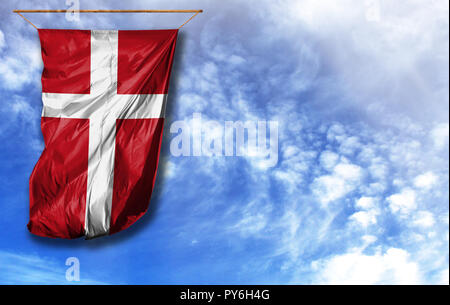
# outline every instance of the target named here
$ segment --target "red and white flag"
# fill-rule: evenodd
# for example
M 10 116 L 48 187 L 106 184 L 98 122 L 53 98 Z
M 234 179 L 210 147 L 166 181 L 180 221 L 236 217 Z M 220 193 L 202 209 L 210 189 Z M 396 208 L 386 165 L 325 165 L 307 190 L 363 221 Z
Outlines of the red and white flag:
M 155 180 L 163 129 L 165 106 L 178 30 L 149 30 L 127 31 L 93 30 L 65 30 L 39 29 L 44 67 L 42 75 L 43 106 L 41 126 L 45 144 L 45 148 L 30 177 L 30 220 L 27 226 L 31 233 L 42 236 L 64 238 L 76 238 L 82 236 L 89 238 L 115 233 L 129 227 L 147 211 Z

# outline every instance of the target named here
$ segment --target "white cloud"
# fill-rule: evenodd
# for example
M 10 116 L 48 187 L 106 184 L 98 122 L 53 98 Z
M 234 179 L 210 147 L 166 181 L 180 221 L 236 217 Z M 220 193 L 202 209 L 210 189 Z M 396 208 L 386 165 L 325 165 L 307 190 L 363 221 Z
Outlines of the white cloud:
M 346 137 L 345 131 L 344 127 L 340 124 L 338 123 L 334 123 L 329 129 L 327 133 L 327 139 L 330 141 L 335 141 L 339 142 L 343 141 Z
M 419 188 L 429 189 L 430 188 L 437 182 L 437 176 L 435 175 L 431 172 L 428 172 L 418 176 L 414 179 L 414 185 Z
M 322 284 L 364 284 L 368 285 L 373 284 L 416 284 L 420 283 L 420 277 L 417 263 L 410 260 L 410 256 L 408 252 L 402 249 L 394 248 L 390 248 L 384 253 L 377 253 L 373 255 L 367 255 L 360 252 L 356 251 L 334 256 L 328 259 L 316 261 L 312 263 L 318 274 L 315 282 Z
M 372 196 L 378 195 L 383 193 L 386 189 L 386 183 L 384 180 L 381 184 L 380 182 L 369 183 L 361 186 L 361 190 L 364 194 Z
M 434 145 L 437 149 L 441 149 L 445 147 L 447 145 L 448 147 L 449 137 L 449 124 L 447 123 L 442 123 L 435 127 L 431 132 L 431 136 L 434 143 Z
M 360 238 L 364 241 L 363 249 L 364 249 L 369 245 L 375 242 L 376 240 L 377 242 L 377 237 L 372 235 L 365 235 Z
M 363 172 L 362 168 L 354 164 L 344 163 L 339 163 L 334 167 L 332 175 L 327 175 L 321 176 L 315 179 L 312 186 L 312 190 L 319 200 L 324 204 L 334 201 L 344 196 L 355 189 L 361 182 Z
M 326 176 L 322 176 L 314 180 L 313 191 L 322 203 L 326 203 L 331 202 L 342 197 L 355 188 L 351 184 L 347 184 L 345 180 L 339 177 L 335 176 L 328 175 Z
M 376 199 L 372 197 L 362 197 L 356 201 L 355 207 L 362 210 L 355 213 L 351 215 L 349 219 L 359 224 L 364 228 L 377 223 L 377 217 L 380 213 L 376 205 Z
M 16 36 L 10 43 L 17 50 L 22 50 L 19 52 L 4 52 L 0 57 L 0 80 L 2 80 L 2 87 L 9 90 L 17 90 L 22 89 L 24 85 L 34 82 L 34 83 L 38 84 L 40 80 L 39 73 L 39 69 L 42 64 L 42 62 L 39 45 L 34 41 L 26 39 L 20 36 Z
M 329 151 L 323 151 L 320 156 L 320 163 L 322 166 L 323 167 L 328 170 L 332 170 L 335 166 L 337 163 L 339 159 L 339 157 L 336 153 Z
M 370 174 L 374 179 L 381 180 L 385 180 L 386 177 L 388 173 L 388 166 L 383 158 L 378 157 L 371 159 L 371 165 L 369 166 L 369 170 Z
M 356 207 L 360 208 L 361 209 L 370 209 L 374 207 L 375 205 L 375 199 L 372 197 L 362 197 L 358 199 L 356 203 Z
M 376 214 L 374 210 L 370 210 L 372 211 L 360 211 L 355 213 L 350 216 L 350 219 L 355 221 L 365 228 L 369 226 L 377 223 Z
M 361 147 L 358 137 L 354 136 L 350 136 L 352 137 L 348 137 L 343 140 L 342 140 L 341 144 L 339 148 L 340 153 L 344 154 L 345 155 L 352 155 L 355 151 Z
M 293 157 L 295 155 L 299 153 L 299 151 L 298 147 L 291 145 L 287 147 L 286 147 L 283 152 L 284 157 L 287 158 Z
M 361 167 L 358 166 L 353 164 L 339 163 L 334 169 L 335 174 L 340 177 L 344 178 L 347 181 L 358 181 L 361 179 L 362 175 L 362 171 Z
M 435 221 L 434 217 L 432 213 L 428 211 L 418 211 L 414 216 L 413 224 L 417 226 L 423 227 L 426 228 L 432 227 L 435 223 Z
M 388 201 L 390 205 L 389 206 L 392 212 L 396 213 L 398 212 L 402 214 L 407 214 L 416 208 L 417 204 L 416 203 L 416 193 L 411 189 L 403 189 L 400 193 L 394 194 L 388 197 L 387 200 Z

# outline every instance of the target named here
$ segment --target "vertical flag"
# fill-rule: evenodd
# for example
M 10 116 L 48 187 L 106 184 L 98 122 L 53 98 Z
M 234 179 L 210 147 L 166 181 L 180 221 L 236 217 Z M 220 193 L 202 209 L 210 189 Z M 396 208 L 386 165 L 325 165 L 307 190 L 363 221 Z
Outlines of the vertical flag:
M 144 30 L 132 31 L 39 29 L 44 68 L 42 75 L 42 96 L 43 106 L 41 126 L 45 144 L 45 148 L 30 177 L 30 220 L 27 226 L 31 233 L 42 236 L 64 238 L 76 238 L 82 236 L 92 238 L 124 230 L 142 216 L 147 210 L 155 180 L 163 129 L 165 107 L 178 30 Z

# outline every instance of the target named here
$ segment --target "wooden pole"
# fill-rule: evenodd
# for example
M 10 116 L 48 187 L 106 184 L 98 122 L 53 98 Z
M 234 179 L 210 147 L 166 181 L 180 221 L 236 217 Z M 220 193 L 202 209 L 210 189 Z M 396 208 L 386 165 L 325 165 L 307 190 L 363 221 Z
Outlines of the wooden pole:
M 15 12 L 20 16 L 26 21 L 30 24 L 37 30 L 39 29 L 30 21 L 19 12 Z
M 90 13 L 201 13 L 204 11 L 202 10 L 13 10 L 14 13 L 64 13 L 69 12 Z
M 69 10 L 63 9 L 65 10 L 13 10 L 14 13 L 16 13 L 29 23 L 36 29 L 38 29 L 31 21 L 24 17 L 21 13 L 64 13 L 68 12 L 75 13 L 194 13 L 194 15 L 192 16 L 177 29 L 180 29 L 197 15 L 203 12 L 203 10 Z

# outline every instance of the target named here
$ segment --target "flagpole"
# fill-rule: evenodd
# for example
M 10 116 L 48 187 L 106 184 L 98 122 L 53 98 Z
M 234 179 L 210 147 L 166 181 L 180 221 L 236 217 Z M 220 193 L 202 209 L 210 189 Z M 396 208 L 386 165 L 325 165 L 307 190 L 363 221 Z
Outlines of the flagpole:
M 51 10 L 38 9 L 34 10 L 13 10 L 14 13 L 16 13 L 29 23 L 36 29 L 39 29 L 35 25 L 20 13 L 68 13 L 66 12 L 75 13 L 194 13 L 194 15 L 192 16 L 177 29 L 180 29 L 197 15 L 203 12 L 203 10 L 144 10 L 69 10 L 65 9 L 61 10 Z
M 63 9 L 65 10 L 13 10 L 14 13 L 64 13 L 69 12 L 90 13 L 201 13 L 204 11 L 202 10 L 69 10 Z

